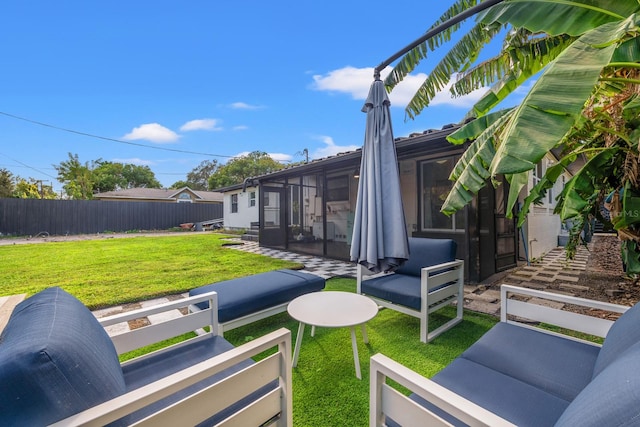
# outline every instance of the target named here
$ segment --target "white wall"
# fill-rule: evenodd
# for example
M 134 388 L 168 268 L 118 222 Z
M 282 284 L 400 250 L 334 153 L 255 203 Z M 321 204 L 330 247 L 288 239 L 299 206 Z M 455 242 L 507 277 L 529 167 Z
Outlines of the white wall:
M 251 222 L 259 222 L 259 191 L 257 187 L 247 187 L 246 191 L 239 190 L 231 191 L 224 193 L 223 205 L 224 227 L 230 229 L 249 229 L 251 226 Z M 231 212 L 232 208 L 231 198 L 232 194 L 238 194 L 238 211 L 234 213 Z M 250 206 L 250 193 L 255 191 L 255 206 Z
M 548 193 L 541 205 L 532 205 L 527 220 L 525 231 L 525 238 L 528 249 L 529 259 L 539 258 L 558 246 L 558 236 L 561 231 L 561 221 L 559 216 L 553 213 L 556 203 L 556 198 L 561 192 L 565 182 L 571 177 L 567 173 L 557 180 L 551 192 L 551 201 Z M 552 165 L 555 159 L 549 155 L 542 160 L 543 167 L 542 170 L 546 172 L 546 168 Z M 530 173 L 528 188 L 531 189 L 534 184 L 534 178 L 533 173 Z

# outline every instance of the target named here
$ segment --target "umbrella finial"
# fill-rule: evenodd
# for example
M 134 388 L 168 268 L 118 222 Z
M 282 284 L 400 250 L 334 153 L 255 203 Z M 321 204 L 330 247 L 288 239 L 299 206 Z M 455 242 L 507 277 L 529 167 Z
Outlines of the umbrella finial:
M 377 80 L 381 80 L 380 77 L 380 71 L 378 67 L 377 66 L 374 70 L 374 80 L 379 81 Z

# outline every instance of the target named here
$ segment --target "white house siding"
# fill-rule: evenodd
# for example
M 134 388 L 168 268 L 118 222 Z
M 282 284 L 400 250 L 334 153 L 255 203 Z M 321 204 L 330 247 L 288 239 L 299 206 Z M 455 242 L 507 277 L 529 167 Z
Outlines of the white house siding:
M 566 174 L 558 179 L 551 191 L 551 195 L 547 194 L 541 205 L 532 205 L 526 222 L 524 226 L 525 230 L 524 237 L 527 241 L 522 243 L 527 245 L 527 250 L 530 260 L 541 257 L 558 246 L 558 236 L 561 232 L 561 221 L 559 216 L 553 213 L 556 203 L 556 198 L 562 190 L 565 182 L 569 179 L 570 175 Z M 548 156 L 541 161 L 542 169 L 538 169 L 538 173 L 544 173 L 547 167 L 551 166 L 555 160 L 552 157 Z M 536 179 L 536 173 L 535 171 L 530 174 L 528 189 L 532 188 Z
M 224 227 L 227 229 L 249 229 L 252 222 L 259 222 L 259 192 L 257 187 L 248 187 L 244 192 L 241 189 L 224 193 L 223 208 L 224 206 Z M 238 207 L 237 212 L 232 212 L 232 195 L 237 193 L 238 201 Z M 250 206 L 250 196 L 251 192 L 255 192 L 255 206 Z

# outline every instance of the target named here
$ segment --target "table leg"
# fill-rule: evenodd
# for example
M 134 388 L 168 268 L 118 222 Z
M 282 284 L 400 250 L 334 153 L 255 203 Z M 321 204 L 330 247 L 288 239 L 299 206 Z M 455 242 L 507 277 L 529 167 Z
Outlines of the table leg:
M 302 322 L 300 322 L 299 325 L 294 352 L 292 364 L 292 367 L 296 367 L 297 365 L 299 354 L 305 327 L 305 324 Z
M 352 344 L 354 359 L 356 373 L 356 377 L 361 380 L 361 372 L 360 368 L 359 359 L 356 340 L 355 327 L 353 326 L 350 328 L 351 332 L 351 336 Z
M 362 329 L 363 340 L 365 344 L 368 344 L 369 342 L 366 330 L 366 324 L 362 323 L 364 324 L 361 325 Z
M 311 330 L 311 337 L 314 337 L 315 335 L 315 325 L 312 325 Z

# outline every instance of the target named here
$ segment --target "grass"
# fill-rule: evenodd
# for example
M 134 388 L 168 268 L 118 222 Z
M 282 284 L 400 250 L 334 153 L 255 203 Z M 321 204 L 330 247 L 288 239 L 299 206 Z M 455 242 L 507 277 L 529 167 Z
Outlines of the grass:
M 369 344 L 363 344 L 361 332 L 356 328 L 359 357 L 363 380 L 356 379 L 349 328 L 336 329 L 316 328 L 315 337 L 311 337 L 309 326 L 305 331 L 297 367 L 293 369 L 293 389 L 294 425 L 311 427 L 322 426 L 367 426 L 369 414 L 369 357 L 380 352 L 427 377 L 432 376 L 447 365 L 457 356 L 478 339 L 497 322 L 495 317 L 465 311 L 464 322 L 427 344 L 419 342 L 419 319 L 389 310 L 381 310 L 377 316 L 366 324 Z M 292 331 L 292 345 L 295 345 L 298 324 L 285 313 L 258 322 L 226 332 L 224 337 L 236 346 L 283 326 Z M 356 279 L 335 278 L 327 281 L 326 290 L 334 290 L 355 292 Z M 429 320 L 434 324 L 429 328 L 434 328 L 455 316 L 455 309 L 451 308 L 444 316 L 432 315 Z
M 173 237 L 139 237 L 123 239 L 93 240 L 0 246 L 0 258 L 2 262 L 0 269 L 0 295 L 20 294 L 24 293 L 31 295 L 51 286 L 59 286 L 75 296 L 91 309 L 95 309 L 185 292 L 196 287 L 210 283 L 277 269 L 299 267 L 299 264 L 222 247 L 226 243 L 224 235 L 210 233 L 194 234 L 177 233 Z
M 184 235 L 177 236 L 19 245 L 0 247 L 0 257 L 3 261 L 0 271 L 0 295 L 23 293 L 31 294 L 50 286 L 59 285 L 93 308 L 143 300 L 154 296 L 179 293 L 203 284 L 280 268 L 291 267 L 291 263 L 225 248 L 221 236 L 212 234 Z M 306 328 L 297 366 L 293 371 L 294 425 L 302 427 L 331 426 L 368 426 L 369 394 L 369 357 L 380 352 L 429 378 L 450 362 L 496 323 L 496 318 L 467 311 L 462 323 L 425 345 L 419 341 L 419 320 L 390 310 L 383 310 L 366 325 L 370 344 L 363 344 L 361 333 L 357 328 L 358 349 L 363 379 L 359 381 L 355 376 L 349 329 L 317 328 L 314 338 Z M 236 346 L 284 326 L 292 332 L 292 347 L 295 342 L 298 325 L 286 312 L 227 332 L 224 337 Z M 355 279 L 335 278 L 327 281 L 326 290 L 355 291 Z M 453 307 L 442 315 L 431 315 L 431 328 L 436 327 L 455 315 Z

